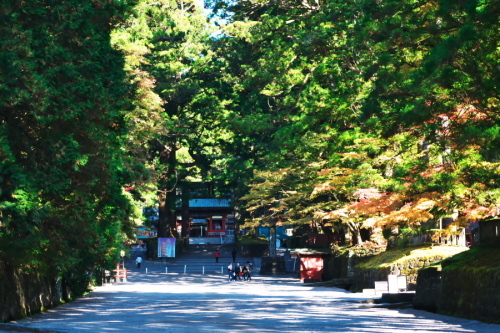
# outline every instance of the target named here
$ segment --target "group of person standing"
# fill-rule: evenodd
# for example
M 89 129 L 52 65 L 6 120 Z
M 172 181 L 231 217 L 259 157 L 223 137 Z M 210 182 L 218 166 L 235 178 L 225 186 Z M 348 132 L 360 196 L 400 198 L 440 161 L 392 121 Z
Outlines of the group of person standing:
M 231 281 L 242 280 L 246 281 L 250 281 L 251 279 L 251 273 L 253 266 L 251 262 L 247 261 L 242 267 L 238 262 L 235 266 L 232 261 L 229 263 L 228 268 L 228 273 L 229 275 L 228 280 Z
M 235 263 L 237 252 L 235 247 L 231 253 L 234 262 L 230 262 L 227 268 L 229 276 L 229 281 L 234 281 L 238 280 L 251 281 L 251 273 L 253 268 L 253 264 L 248 260 L 242 267 L 239 263 Z M 219 262 L 220 254 L 219 250 L 214 251 L 215 262 L 217 263 Z

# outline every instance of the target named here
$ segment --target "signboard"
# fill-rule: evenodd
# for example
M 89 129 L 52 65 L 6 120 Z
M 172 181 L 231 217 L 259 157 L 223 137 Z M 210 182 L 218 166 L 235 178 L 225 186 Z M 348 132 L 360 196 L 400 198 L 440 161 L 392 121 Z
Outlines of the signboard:
M 156 237 L 157 233 L 156 234 L 156 230 L 152 230 L 144 227 L 138 227 L 140 228 L 136 228 L 136 238 L 139 239 L 144 239 Z
M 176 238 L 158 238 L 158 257 L 169 257 L 174 258 L 175 256 L 175 252 Z

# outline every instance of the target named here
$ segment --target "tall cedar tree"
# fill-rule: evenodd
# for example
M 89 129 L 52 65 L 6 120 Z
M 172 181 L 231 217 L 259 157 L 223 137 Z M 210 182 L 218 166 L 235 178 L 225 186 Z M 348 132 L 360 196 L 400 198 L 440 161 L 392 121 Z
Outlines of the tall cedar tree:
M 130 72 L 140 83 L 142 95 L 141 100 L 136 104 L 138 110 L 143 110 L 141 119 L 130 119 L 137 123 L 149 123 L 149 134 L 142 137 L 142 144 L 150 149 L 145 157 L 155 179 L 159 209 L 158 237 L 178 237 L 176 222 L 177 194 L 185 179 L 210 181 L 217 177 L 222 167 L 213 165 L 215 159 L 222 160 L 220 147 L 230 136 L 221 124 L 224 120 L 216 87 L 221 84 L 218 78 L 222 75 L 220 64 L 216 58 L 210 44 L 213 27 L 197 1 L 174 1 L 166 0 L 153 2 L 145 0 L 139 2 L 135 8 L 136 15 L 118 27 L 113 34 L 114 43 L 127 54 L 127 67 Z M 185 237 L 188 229 L 186 222 L 183 227 Z M 182 194 L 189 194 L 189 189 L 185 188 Z
M 81 294 L 86 290 L 90 277 L 89 270 L 100 267 L 110 268 L 118 258 L 124 231 L 132 231 L 127 223 L 130 205 L 120 186 L 127 171 L 122 169 L 120 148 L 122 144 L 121 137 L 126 134 L 123 114 L 131 107 L 132 86 L 125 82 L 124 61 L 122 54 L 111 48 L 109 35 L 112 27 L 130 8 L 123 2 L 93 1 L 3 1 L 0 16 L 0 141 L 0 272 L 11 272 L 14 268 L 26 272 L 35 270 L 48 276 L 63 277 L 75 294 Z

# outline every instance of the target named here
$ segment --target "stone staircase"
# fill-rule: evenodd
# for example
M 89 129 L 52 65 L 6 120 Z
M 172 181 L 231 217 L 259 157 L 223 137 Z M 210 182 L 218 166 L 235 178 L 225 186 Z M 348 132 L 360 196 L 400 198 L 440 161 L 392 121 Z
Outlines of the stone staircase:
M 130 256 L 126 261 L 126 267 L 130 272 L 155 273 L 180 274 L 226 274 L 228 264 L 233 261 L 231 253 L 233 249 L 233 245 L 207 244 L 190 244 L 186 250 L 175 258 L 164 258 L 156 260 L 150 260 L 145 257 L 145 250 L 139 248 L 135 248 L 130 252 Z M 254 273 L 259 267 L 260 259 L 248 258 L 243 258 L 237 254 L 237 258 L 236 262 L 242 265 L 248 261 L 252 263 L 254 267 Z M 135 259 L 140 255 L 145 259 L 142 264 L 140 269 L 135 266 Z M 219 262 L 216 262 L 214 254 L 215 250 L 219 250 L 220 254 Z

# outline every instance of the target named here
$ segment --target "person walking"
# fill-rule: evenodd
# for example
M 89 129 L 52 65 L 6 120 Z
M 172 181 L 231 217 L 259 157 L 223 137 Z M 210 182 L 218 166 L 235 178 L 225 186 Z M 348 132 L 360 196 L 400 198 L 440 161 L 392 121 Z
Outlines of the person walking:
M 136 258 L 136 262 L 137 268 L 139 268 L 140 270 L 141 264 L 143 260 L 141 256 L 139 256 Z
M 216 263 L 220 262 L 219 261 L 220 254 L 218 250 L 216 250 L 214 254 Z
M 245 280 L 248 281 L 252 280 L 251 279 L 251 272 L 253 268 L 253 264 L 249 261 L 247 261 L 245 265 L 246 269 L 246 276 Z
M 233 264 L 234 263 L 230 262 L 227 268 L 229 276 L 228 275 L 228 279 L 229 281 L 233 280 L 234 273 L 234 269 Z
M 232 251 L 232 254 L 233 262 L 236 262 L 236 256 L 237 252 L 235 247 Z

